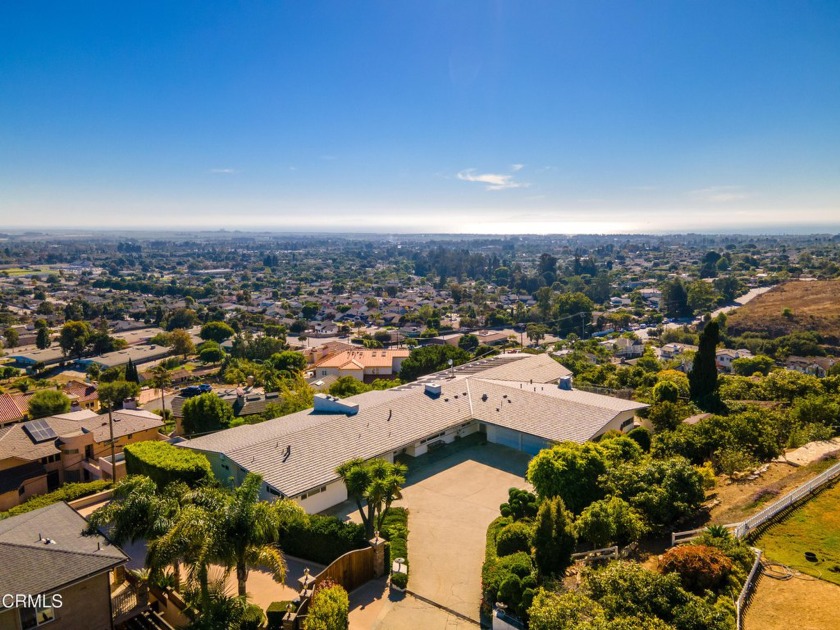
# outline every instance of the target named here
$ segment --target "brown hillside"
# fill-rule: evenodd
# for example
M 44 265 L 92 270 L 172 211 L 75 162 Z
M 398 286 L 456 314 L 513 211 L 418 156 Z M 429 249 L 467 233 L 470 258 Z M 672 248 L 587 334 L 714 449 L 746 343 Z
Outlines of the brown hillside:
M 731 335 L 739 335 L 746 331 L 765 332 L 773 338 L 797 331 L 813 331 L 823 336 L 826 342 L 836 344 L 840 339 L 840 279 L 826 281 L 792 281 L 781 285 L 757 297 L 732 313 L 728 320 L 728 328 Z M 792 314 L 788 317 L 783 316 L 783 312 L 787 307 Z

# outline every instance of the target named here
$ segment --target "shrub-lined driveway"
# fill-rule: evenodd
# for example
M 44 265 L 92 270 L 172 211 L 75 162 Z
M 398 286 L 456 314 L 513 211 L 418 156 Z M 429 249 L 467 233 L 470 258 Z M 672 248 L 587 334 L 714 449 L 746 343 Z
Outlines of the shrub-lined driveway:
M 488 444 L 464 449 L 409 474 L 401 503 L 410 509 L 408 547 L 410 571 L 409 589 L 427 598 L 476 620 L 479 616 L 481 593 L 481 567 L 483 563 L 487 525 L 499 515 L 499 505 L 507 500 L 507 492 L 510 487 L 529 487 L 523 478 L 530 456 L 502 446 Z

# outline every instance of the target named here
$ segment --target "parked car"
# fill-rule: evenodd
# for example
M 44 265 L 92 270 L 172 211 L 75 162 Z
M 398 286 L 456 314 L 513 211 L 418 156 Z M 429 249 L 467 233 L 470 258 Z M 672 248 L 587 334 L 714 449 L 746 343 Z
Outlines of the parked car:
M 200 386 L 195 385 L 191 385 L 184 388 L 180 391 L 180 396 L 187 398 L 200 395 L 205 392 L 201 391 Z

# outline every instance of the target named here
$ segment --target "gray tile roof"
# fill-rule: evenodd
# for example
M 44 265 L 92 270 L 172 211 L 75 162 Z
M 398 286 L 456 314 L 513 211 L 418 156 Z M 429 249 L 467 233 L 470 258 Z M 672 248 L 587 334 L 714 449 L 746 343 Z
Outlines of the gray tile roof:
M 125 562 L 128 558 L 119 548 L 111 544 L 103 536 L 82 537 L 81 532 L 86 525 L 85 519 L 63 502 L 0 521 L 0 592 L 38 594 L 54 590 L 79 579 L 100 573 Z M 56 542 L 45 544 L 43 538 Z
M 534 384 L 500 380 L 499 376 L 513 376 L 512 367 L 522 367 L 521 374 L 553 380 L 564 374 L 565 368 L 543 355 L 520 355 L 517 359 L 480 371 L 474 376 L 447 380 L 438 378 L 443 390 L 438 398 L 427 395 L 423 386 L 369 392 L 346 399 L 360 406 L 357 415 L 315 413 L 307 410 L 255 425 L 245 425 L 183 442 L 178 446 L 222 454 L 244 469 L 261 474 L 266 482 L 287 496 L 294 496 L 336 479 L 334 468 L 353 457 L 370 458 L 396 450 L 444 430 L 475 419 L 511 428 L 552 440 L 584 441 L 593 437 L 621 411 L 642 408 L 642 404 L 581 392 L 560 391 L 557 385 L 540 382 L 540 392 L 533 391 Z M 281 458 L 288 447 L 292 453 L 284 463 Z M 499 402 L 505 394 L 512 401 L 503 406 Z M 497 376 L 492 381 L 484 378 L 488 373 Z M 488 401 L 480 400 L 485 393 Z
M 581 443 L 591 439 L 621 412 L 645 408 L 644 404 L 612 398 L 595 394 L 587 394 L 585 399 L 575 396 L 584 392 L 559 390 L 555 385 L 535 386 L 527 384 L 515 384 L 471 378 L 469 382 L 474 416 L 478 420 L 519 431 L 557 442 L 572 441 Z

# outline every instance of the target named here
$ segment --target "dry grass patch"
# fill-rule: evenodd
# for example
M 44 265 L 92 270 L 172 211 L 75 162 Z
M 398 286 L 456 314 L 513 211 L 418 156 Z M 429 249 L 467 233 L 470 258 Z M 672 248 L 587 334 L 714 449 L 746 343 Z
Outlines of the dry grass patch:
M 748 331 L 767 332 L 771 338 L 789 334 L 794 331 L 813 331 L 829 339 L 840 340 L 840 304 L 835 297 L 840 294 L 840 280 L 828 280 L 811 282 L 793 281 L 781 285 L 757 297 L 739 308 L 730 315 L 727 325 L 730 334 L 736 336 Z M 785 309 L 789 309 L 789 315 L 785 315 Z

